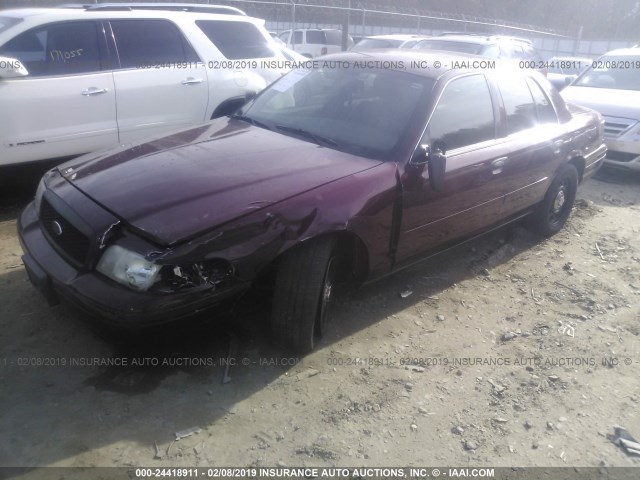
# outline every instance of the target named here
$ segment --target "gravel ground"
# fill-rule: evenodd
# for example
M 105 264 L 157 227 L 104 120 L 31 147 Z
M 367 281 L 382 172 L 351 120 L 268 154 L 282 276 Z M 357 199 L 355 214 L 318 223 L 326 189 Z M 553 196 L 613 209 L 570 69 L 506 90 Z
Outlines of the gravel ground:
M 4 194 L 0 208 L 0 354 L 0 466 L 21 467 L 52 466 L 392 466 L 456 465 L 477 466 L 638 466 L 640 462 L 607 439 L 618 424 L 640 439 L 640 239 L 640 179 L 607 171 L 582 185 L 568 226 L 554 238 L 543 240 L 516 224 L 351 294 L 336 306 L 335 318 L 318 350 L 302 358 L 289 357 L 272 348 L 267 341 L 269 305 L 258 291 L 244 298 L 233 313 L 213 321 L 213 317 L 136 336 L 95 327 L 89 318 L 66 306 L 50 308 L 30 284 L 21 263 L 15 218 L 32 188 L 25 186 Z M 195 433 L 176 441 L 176 434 L 188 429 Z M 225 370 L 225 358 L 231 358 L 237 363 Z M 21 474 L 38 478 L 26 468 Z

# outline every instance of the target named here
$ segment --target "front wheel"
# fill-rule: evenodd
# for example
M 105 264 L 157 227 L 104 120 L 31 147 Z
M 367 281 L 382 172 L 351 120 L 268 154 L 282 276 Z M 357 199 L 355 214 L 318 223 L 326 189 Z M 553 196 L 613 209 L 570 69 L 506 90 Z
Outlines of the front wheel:
M 551 184 L 542 203 L 536 209 L 529 219 L 528 223 L 530 228 L 541 235 L 548 237 L 553 235 L 560 231 L 565 224 L 570 214 L 576 195 L 578 183 L 578 172 L 574 165 L 567 163 L 558 173 Z
M 306 353 L 312 350 L 324 332 L 334 293 L 334 289 L 340 262 L 337 253 L 337 246 L 335 240 L 330 238 L 317 238 L 296 247 L 284 255 L 278 267 L 274 296 L 271 328 L 273 340 L 279 345 L 299 353 Z

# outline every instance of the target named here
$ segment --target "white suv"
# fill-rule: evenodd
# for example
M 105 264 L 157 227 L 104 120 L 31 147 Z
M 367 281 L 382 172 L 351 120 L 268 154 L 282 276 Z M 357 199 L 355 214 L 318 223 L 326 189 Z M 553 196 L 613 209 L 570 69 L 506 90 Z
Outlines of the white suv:
M 80 8 L 17 9 L 0 11 L 0 166 L 44 159 L 69 158 L 114 144 L 126 143 L 231 113 L 244 103 L 247 97 L 259 91 L 286 72 L 273 67 L 282 65 L 285 59 L 264 27 L 264 21 L 246 16 L 242 11 L 231 7 L 181 4 L 99 4 Z
M 281 32 L 277 37 L 285 43 L 287 47 L 299 53 L 308 58 L 314 58 L 319 56 L 334 53 L 342 52 L 342 31 L 335 29 L 297 29 L 293 31 L 289 30 Z M 351 48 L 354 43 L 352 37 L 347 35 L 347 49 Z

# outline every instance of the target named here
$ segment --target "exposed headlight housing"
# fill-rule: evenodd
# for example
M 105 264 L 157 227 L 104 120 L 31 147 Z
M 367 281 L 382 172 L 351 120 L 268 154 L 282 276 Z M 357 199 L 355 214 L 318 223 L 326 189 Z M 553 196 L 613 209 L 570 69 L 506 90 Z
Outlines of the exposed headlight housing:
M 100 260 L 96 270 L 117 282 L 127 286 L 135 290 L 144 291 L 148 290 L 156 281 L 161 267 L 147 260 L 143 256 L 116 245 L 107 248 Z

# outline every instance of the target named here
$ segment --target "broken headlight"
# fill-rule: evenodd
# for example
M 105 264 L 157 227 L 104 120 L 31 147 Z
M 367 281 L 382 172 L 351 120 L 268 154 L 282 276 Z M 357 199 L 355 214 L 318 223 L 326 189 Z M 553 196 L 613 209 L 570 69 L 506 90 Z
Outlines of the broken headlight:
M 156 281 L 161 267 L 145 259 L 143 256 L 116 245 L 108 247 L 102 256 L 97 266 L 97 271 L 105 275 L 115 281 L 136 290 L 147 291 Z
M 161 285 L 174 291 L 187 288 L 202 287 L 216 287 L 232 277 L 233 271 L 231 264 L 225 260 L 219 259 L 214 259 L 185 265 L 173 266 L 168 265 L 163 267 L 161 273 Z

